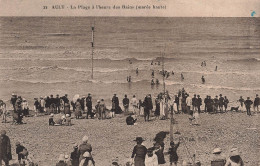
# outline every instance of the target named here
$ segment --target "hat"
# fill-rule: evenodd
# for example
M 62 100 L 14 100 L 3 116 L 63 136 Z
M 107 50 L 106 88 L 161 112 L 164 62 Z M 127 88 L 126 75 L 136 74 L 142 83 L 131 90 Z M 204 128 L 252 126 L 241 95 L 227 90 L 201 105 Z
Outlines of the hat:
M 78 148 L 78 144 L 76 142 L 73 146 L 73 148 Z
M 1 132 L 1 135 L 6 135 L 6 131 L 5 130 L 1 130 L 0 134 Z
M 15 144 L 16 146 L 21 144 L 20 143 L 18 140 Z
M 100 100 L 97 100 L 97 103 L 100 103 Z
M 53 117 L 55 115 L 52 113 L 51 112 L 50 117 Z
M 82 139 L 83 142 L 87 142 L 88 140 L 88 136 L 85 135 Z
M 66 114 L 66 117 L 70 117 L 70 115 L 68 114 Z
M 140 142 L 146 141 L 141 137 L 135 137 L 137 138 L 133 141 Z
M 64 115 L 60 118 L 65 119 L 65 115 Z
M 222 149 L 220 148 L 215 148 L 212 153 L 214 154 L 219 153 L 223 152 L 222 151 Z
M 67 159 L 69 158 L 69 155 L 66 155 L 64 156 L 66 160 Z
M 237 148 L 232 148 L 230 151 L 230 156 L 235 156 L 239 155 L 239 152 Z
M 41 99 L 43 99 L 42 95 L 40 98 Z
M 83 157 L 87 158 L 88 156 L 88 158 L 92 156 L 90 154 L 87 150 L 83 155 Z
M 59 161 L 64 161 L 65 159 L 65 155 L 64 154 L 60 154 L 59 159 Z
M 12 92 L 12 96 L 15 96 L 14 92 L 13 94 Z

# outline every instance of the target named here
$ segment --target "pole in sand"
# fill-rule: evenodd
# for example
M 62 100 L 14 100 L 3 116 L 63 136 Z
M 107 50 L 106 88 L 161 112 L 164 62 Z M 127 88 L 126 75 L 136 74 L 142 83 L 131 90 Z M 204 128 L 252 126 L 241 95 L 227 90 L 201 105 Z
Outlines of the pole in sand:
M 94 47 L 94 25 L 92 25 L 92 40 L 91 44 L 92 48 L 92 54 L 91 61 L 92 59 L 91 63 L 92 67 L 91 74 L 91 79 L 93 79 L 93 61 Z

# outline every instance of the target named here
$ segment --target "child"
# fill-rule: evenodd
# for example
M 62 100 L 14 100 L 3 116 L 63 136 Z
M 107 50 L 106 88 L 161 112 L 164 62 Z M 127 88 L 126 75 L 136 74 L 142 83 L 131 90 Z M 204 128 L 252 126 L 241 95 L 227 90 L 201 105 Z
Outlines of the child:
M 71 119 L 69 114 L 66 114 L 65 123 L 66 126 L 71 126 Z
M 168 152 L 170 160 L 170 165 L 173 166 L 171 165 L 177 166 L 178 159 L 177 150 L 179 146 L 180 142 L 179 141 L 176 145 L 173 141 L 171 143 L 170 141 L 170 146 L 172 147 L 170 147 Z
M 145 160 L 145 165 L 150 166 L 157 166 L 158 164 L 157 156 L 155 155 L 154 154 L 154 148 L 149 148 L 147 151 L 146 159 Z
M 25 164 L 25 160 L 23 159 L 27 159 L 28 153 L 27 149 L 23 146 L 19 143 L 21 142 L 16 142 L 16 152 L 18 155 L 18 160 L 20 165 L 22 160 L 23 164 L 24 166 Z
M 53 119 L 54 114 L 52 113 L 50 116 L 49 121 L 49 125 L 54 126 L 55 124 L 54 120 Z

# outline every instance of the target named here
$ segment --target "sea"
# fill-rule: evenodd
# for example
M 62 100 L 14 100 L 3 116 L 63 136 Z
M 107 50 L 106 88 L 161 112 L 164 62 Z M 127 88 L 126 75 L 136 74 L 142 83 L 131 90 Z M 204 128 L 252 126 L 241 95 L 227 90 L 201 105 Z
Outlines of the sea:
M 117 94 L 121 103 L 125 93 L 130 99 L 134 94 L 139 99 L 143 100 L 146 94 L 152 94 L 153 98 L 159 93 L 164 91 L 163 78 L 159 71 L 166 70 L 173 73 L 165 81 L 165 89 L 173 96 L 183 87 L 190 95 L 198 94 L 203 98 L 207 95 L 215 96 L 221 94 L 228 97 L 232 106 L 240 96 L 254 98 L 256 94 L 260 94 L 260 18 L 251 17 L 245 18 L 211 18 L 203 17 L 199 18 L 179 17 L 170 18 L 154 17 L 0 17 L 0 98 L 10 106 L 10 99 L 12 92 L 27 99 L 31 108 L 33 107 L 33 98 L 59 94 L 61 96 L 68 93 L 70 100 L 77 94 L 84 96 L 91 92 L 94 103 L 99 99 L 104 99 L 106 104 L 111 105 L 112 94 Z M 93 79 L 91 78 L 92 64 L 92 26 L 94 26 L 93 71 Z M 151 71 L 155 72 L 154 80 L 158 79 L 160 84 L 151 86 Z M 131 82 L 127 82 L 127 76 L 131 76 Z M 201 76 L 205 77 L 205 85 L 201 80 Z M 207 65 L 200 65 L 205 61 Z M 180 79 L 183 73 L 184 80 Z M 137 67 L 139 72 L 136 74 Z

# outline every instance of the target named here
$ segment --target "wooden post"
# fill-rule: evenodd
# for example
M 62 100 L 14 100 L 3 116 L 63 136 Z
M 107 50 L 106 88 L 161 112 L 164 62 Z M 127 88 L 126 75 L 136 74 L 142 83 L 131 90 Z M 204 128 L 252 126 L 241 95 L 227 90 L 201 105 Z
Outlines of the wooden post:
M 93 79 L 93 62 L 94 48 L 94 24 L 92 27 L 92 43 L 91 41 L 92 51 L 91 64 L 92 69 L 91 72 L 91 79 Z

